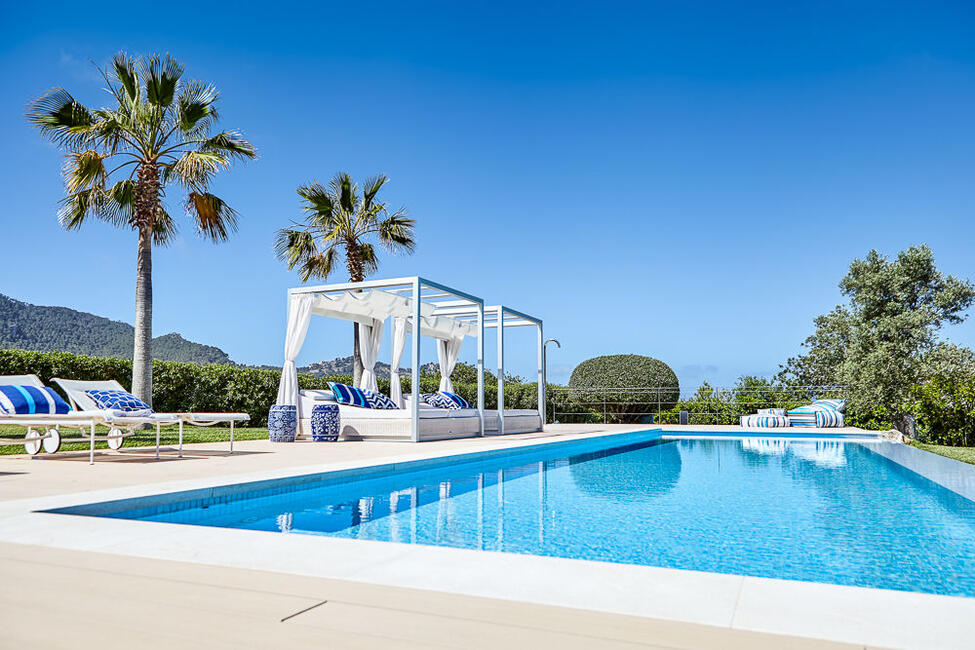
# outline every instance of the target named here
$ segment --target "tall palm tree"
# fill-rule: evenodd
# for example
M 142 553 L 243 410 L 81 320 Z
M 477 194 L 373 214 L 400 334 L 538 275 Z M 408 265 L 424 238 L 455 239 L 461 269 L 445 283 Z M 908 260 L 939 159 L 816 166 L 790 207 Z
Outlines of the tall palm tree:
M 358 186 L 347 173 L 338 172 L 326 187 L 317 182 L 298 186 L 297 191 L 302 200 L 304 221 L 278 231 L 275 246 L 277 258 L 287 262 L 289 269 L 298 268 L 302 283 L 314 278 L 325 280 L 333 271 L 338 257 L 344 254 L 350 281 L 359 282 L 364 280 L 367 273 L 377 270 L 379 261 L 375 247 L 370 240 L 374 238 L 389 251 L 412 253 L 415 247 L 414 232 L 415 219 L 408 218 L 404 209 L 389 213 L 386 202 L 378 200 L 378 192 L 389 181 L 385 175 L 370 177 L 365 183 L 360 194 Z M 362 366 L 359 350 L 359 327 L 355 323 L 353 350 L 355 383 L 361 378 Z
M 183 68 L 170 55 L 133 58 L 120 51 L 107 69 L 99 68 L 115 106 L 89 110 L 62 88 L 56 88 L 31 102 L 27 115 L 29 122 L 67 154 L 63 170 L 67 192 L 58 214 L 61 225 L 70 230 L 79 228 L 90 216 L 137 232 L 135 335 L 133 355 L 133 393 L 151 404 L 152 386 L 152 300 L 151 255 L 153 245 L 166 245 L 176 237 L 176 224 L 162 203 L 168 185 L 174 184 L 185 190 L 185 210 L 197 227 L 198 234 L 216 242 L 223 241 L 236 229 L 237 215 L 223 200 L 207 190 L 213 176 L 236 160 L 256 158 L 256 149 L 235 130 L 213 132 L 218 116 L 216 105 L 220 94 L 212 85 L 182 79 Z

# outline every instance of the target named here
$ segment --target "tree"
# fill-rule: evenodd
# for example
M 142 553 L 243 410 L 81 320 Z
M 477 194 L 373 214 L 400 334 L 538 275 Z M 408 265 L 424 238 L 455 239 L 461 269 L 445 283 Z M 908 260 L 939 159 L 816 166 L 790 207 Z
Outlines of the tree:
M 370 240 L 374 238 L 390 252 L 404 251 L 411 254 L 415 248 L 414 232 L 415 220 L 408 217 L 404 209 L 390 213 L 386 202 L 378 200 L 378 193 L 389 180 L 384 174 L 371 177 L 365 182 L 361 193 L 349 174 L 342 172 L 336 174 L 326 187 L 317 182 L 299 186 L 296 191 L 302 200 L 304 221 L 278 231 L 275 247 L 277 258 L 287 262 L 289 270 L 298 267 L 302 283 L 314 278 L 324 280 L 331 274 L 339 257 L 344 254 L 350 281 L 359 283 L 378 268 L 379 258 L 374 245 Z M 359 348 L 359 329 L 356 323 L 353 329 L 354 380 L 357 384 L 363 371 Z
M 110 68 L 100 70 L 115 106 L 98 109 L 87 109 L 63 88 L 56 88 L 31 102 L 27 115 L 29 122 L 67 154 L 64 171 L 67 193 L 58 212 L 61 225 L 68 230 L 78 229 L 91 217 L 137 232 L 135 331 L 133 357 L 133 392 L 143 400 L 152 403 L 152 299 L 152 245 L 166 245 L 175 238 L 177 226 L 163 204 L 167 186 L 174 184 L 185 190 L 185 209 L 197 228 L 198 234 L 215 242 L 225 241 L 236 228 L 238 214 L 208 188 L 216 172 L 229 168 L 233 161 L 256 158 L 256 149 L 235 130 L 212 133 L 218 119 L 218 90 L 206 83 L 182 80 L 183 68 L 170 55 L 133 58 L 122 52 L 114 56 Z
M 780 377 L 794 383 L 841 384 L 848 388 L 850 408 L 862 418 L 873 418 L 891 423 L 902 432 L 910 433 L 911 391 L 940 367 L 967 356 L 964 352 L 939 340 L 939 333 L 943 325 L 963 322 L 965 310 L 975 302 L 975 287 L 969 282 L 942 273 L 937 269 L 931 249 L 923 245 L 905 249 L 893 261 L 873 250 L 862 260 L 854 260 L 839 286 L 849 303 L 816 320 L 817 331 L 805 341 L 808 353 L 788 361 Z

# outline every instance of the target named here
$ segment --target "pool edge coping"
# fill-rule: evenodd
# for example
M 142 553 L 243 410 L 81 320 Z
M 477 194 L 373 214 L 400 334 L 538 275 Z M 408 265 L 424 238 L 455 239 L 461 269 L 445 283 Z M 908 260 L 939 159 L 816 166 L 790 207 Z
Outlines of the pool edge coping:
M 845 642 L 903 647 L 964 647 L 975 632 L 975 599 L 887 590 L 550 557 L 300 535 L 267 535 L 263 532 L 38 512 L 36 506 L 68 501 L 93 503 L 98 495 L 122 497 L 125 493 L 152 496 L 163 490 L 182 491 L 194 482 L 221 486 L 238 479 L 272 479 L 293 476 L 308 468 L 327 473 L 336 464 L 346 469 L 376 466 L 395 458 L 402 464 L 411 460 L 398 456 L 264 471 L 2 502 L 0 513 L 12 526 L 0 526 L 0 540 L 17 543 L 272 571 L 568 607 Z M 580 434 L 568 440 L 528 441 L 492 451 L 503 453 L 522 448 L 657 430 L 653 428 L 634 431 Z M 425 456 L 414 461 L 477 456 L 481 451 Z M 924 630 L 939 629 L 941 640 L 917 637 L 917 626 Z M 322 558 L 347 558 L 354 554 L 353 567 L 338 566 L 339 562 L 322 563 Z M 789 437 L 762 432 L 741 432 L 771 438 Z M 702 594 L 708 594 L 708 611 L 702 612 Z M 655 602 L 647 597 L 655 594 L 662 597 Z

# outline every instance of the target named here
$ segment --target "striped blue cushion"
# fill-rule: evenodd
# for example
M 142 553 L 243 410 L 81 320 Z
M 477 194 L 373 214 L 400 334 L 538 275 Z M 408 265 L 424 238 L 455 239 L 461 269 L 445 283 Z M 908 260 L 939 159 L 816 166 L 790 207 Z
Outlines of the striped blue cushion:
M 64 414 L 72 411 L 70 407 L 53 389 L 46 387 L 40 388 L 33 386 L 11 385 L 0 385 L 0 412 L 8 414 Z
M 789 419 L 781 415 L 767 414 L 758 414 L 754 415 L 741 416 L 740 423 L 742 427 L 751 428 L 767 428 L 788 427 L 790 422 Z
M 816 412 L 825 406 L 819 408 L 809 405 L 807 406 L 799 407 L 788 411 L 787 416 L 792 426 L 800 426 L 816 427 Z
M 816 413 L 816 426 L 824 428 L 840 427 L 844 426 L 844 418 L 842 413 L 835 409 L 828 407 L 820 408 Z
M 443 391 L 439 393 L 445 396 L 457 405 L 458 408 L 467 409 L 472 409 L 473 405 L 465 399 L 457 394 L 451 392 Z
M 343 404 L 360 407 L 369 408 L 365 394 L 361 389 L 351 386 L 335 382 L 328 382 L 337 402 Z
M 99 408 L 109 410 L 125 412 L 143 412 L 149 414 L 153 413 L 151 407 L 140 399 L 128 392 L 123 390 L 89 390 L 85 393 L 93 399 Z
M 845 409 L 846 401 L 841 399 L 818 399 L 813 402 L 813 405 L 825 406 L 842 413 Z

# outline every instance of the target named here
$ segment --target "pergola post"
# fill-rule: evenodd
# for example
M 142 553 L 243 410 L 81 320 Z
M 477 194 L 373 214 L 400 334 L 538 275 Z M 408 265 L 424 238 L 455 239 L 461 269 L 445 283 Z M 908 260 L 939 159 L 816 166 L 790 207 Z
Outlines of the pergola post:
M 413 297 L 412 314 L 412 326 L 411 351 L 412 358 L 411 377 L 411 442 L 419 442 L 419 430 L 420 366 L 421 292 L 421 285 L 420 278 L 416 276 L 413 280 L 412 293 Z
M 538 351 L 537 355 L 538 365 L 538 410 L 543 428 L 546 421 L 546 384 L 547 380 L 546 373 L 546 361 L 545 357 L 543 327 L 542 322 L 537 322 L 537 337 Z
M 498 304 L 496 321 L 497 325 L 497 368 L 498 374 L 497 381 L 498 435 L 504 435 L 504 327 L 503 323 L 504 319 L 504 307 Z
M 477 327 L 478 331 L 477 346 L 477 406 L 480 422 L 480 436 L 485 436 L 484 408 L 485 410 L 484 385 L 484 306 L 482 302 L 477 304 Z

